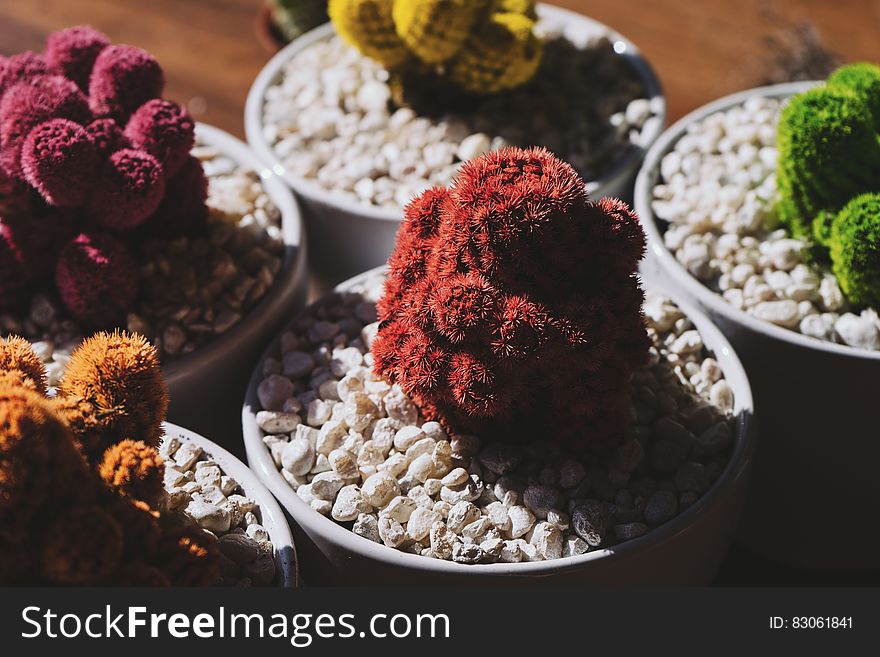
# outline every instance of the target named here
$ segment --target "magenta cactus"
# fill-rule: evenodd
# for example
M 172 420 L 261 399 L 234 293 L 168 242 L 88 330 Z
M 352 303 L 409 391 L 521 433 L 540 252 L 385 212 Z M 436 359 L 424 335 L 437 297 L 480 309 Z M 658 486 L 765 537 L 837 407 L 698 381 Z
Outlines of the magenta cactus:
M 91 140 L 97 151 L 102 158 L 107 158 L 114 152 L 123 149 L 131 147 L 131 144 L 117 123 L 111 119 L 105 118 L 94 120 L 86 126 L 86 130 Z
M 637 218 L 624 203 L 609 198 L 592 203 L 574 169 L 543 149 L 508 148 L 466 164 L 450 189 L 431 189 L 409 205 L 390 261 L 385 293 L 378 305 L 380 328 L 372 347 L 376 373 L 397 384 L 417 402 L 426 418 L 439 420 L 453 430 L 509 439 L 529 433 L 574 437 L 590 449 L 602 449 L 622 438 L 628 415 L 627 385 L 632 371 L 646 362 L 650 345 L 641 310 L 643 295 L 635 272 L 646 242 Z
M 0 216 L 0 312 L 5 312 L 16 309 L 25 301 L 29 292 L 30 270 L 25 251 L 13 224 Z
M 21 148 L 30 130 L 43 122 L 53 118 L 65 118 L 81 124 L 88 122 L 91 118 L 87 99 L 73 82 L 61 76 L 55 75 L 40 75 L 14 85 L 7 89 L 0 103 L 0 163 L 9 177 L 21 178 L 20 154 Z
M 164 84 L 162 69 L 150 54 L 132 46 L 111 45 L 105 35 L 86 25 L 51 34 L 44 55 L 28 52 L 0 59 L 0 210 L 3 233 L 0 238 L 0 310 L 20 306 L 32 291 L 57 291 L 73 316 L 90 326 L 108 325 L 122 319 L 137 297 L 137 269 L 126 245 L 147 236 L 163 239 L 193 233 L 204 227 L 207 216 L 207 183 L 200 161 L 189 155 L 194 142 L 194 124 L 187 112 L 176 104 L 158 98 Z
M 73 81 L 84 91 L 88 90 L 89 80 L 92 69 L 96 59 L 102 50 L 110 44 L 108 37 L 92 27 L 87 25 L 82 25 L 69 28 L 55 32 L 49 35 L 44 55 L 47 63 Z
M 143 149 L 157 158 L 164 166 L 167 176 L 172 177 L 176 175 L 188 158 L 195 141 L 193 121 L 186 110 L 178 104 L 158 98 L 146 102 L 133 113 L 125 128 L 125 134 L 135 148 Z
M 6 58 L 0 63 L 0 98 L 7 89 L 20 82 L 42 75 L 49 75 L 58 73 L 57 69 L 50 65 L 42 55 L 29 51 L 25 51 Z
M 89 97 L 90 107 L 97 117 L 111 117 L 123 124 L 132 113 L 145 102 L 161 95 L 164 85 L 164 74 L 156 59 L 145 50 L 127 45 L 110 45 L 103 49 L 97 57 L 94 64 L 89 82 Z
M 152 237 L 171 238 L 198 233 L 206 224 L 209 212 L 206 204 L 208 184 L 200 159 L 190 155 L 184 162 L 180 170 L 175 177 L 168 181 L 164 197 L 157 211 L 143 226 Z
M 90 207 L 90 215 L 103 227 L 116 231 L 130 230 L 141 224 L 157 210 L 165 192 L 165 176 L 162 166 L 155 157 L 144 151 L 132 149 L 124 149 L 114 152 L 103 166 Z
M 98 153 L 84 127 L 67 119 L 53 119 L 42 123 L 30 131 L 23 145 L 21 155 L 21 166 L 24 177 L 51 205 L 61 208 L 75 208 L 85 203 L 91 193 L 98 164 Z
M 113 326 L 125 317 L 125 313 L 131 306 L 137 295 L 137 273 L 133 258 L 123 243 L 106 234 L 98 233 L 82 233 L 64 247 L 59 257 L 56 272 L 56 284 L 63 303 L 76 318 L 93 328 Z

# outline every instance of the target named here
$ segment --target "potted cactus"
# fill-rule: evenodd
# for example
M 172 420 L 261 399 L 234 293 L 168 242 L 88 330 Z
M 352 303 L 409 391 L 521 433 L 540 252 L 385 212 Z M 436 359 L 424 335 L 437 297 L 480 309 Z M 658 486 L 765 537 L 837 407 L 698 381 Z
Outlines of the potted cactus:
M 263 4 L 258 15 L 256 23 L 256 32 L 258 39 L 265 49 L 272 53 L 276 52 L 291 41 L 328 20 L 327 11 L 327 0 L 266 0 Z
M 588 182 L 591 193 L 625 196 L 643 151 L 661 131 L 666 107 L 654 74 L 634 46 L 609 28 L 568 11 L 527 1 L 483 0 L 332 0 L 328 6 L 331 23 L 298 38 L 268 63 L 251 88 L 246 109 L 247 139 L 259 156 L 282 173 L 304 204 L 323 273 L 339 278 L 383 263 L 392 250 L 402 207 L 412 198 L 434 185 L 448 185 L 463 162 L 510 143 L 522 146 L 543 145 L 564 155 Z
M 298 317 L 269 349 L 254 373 L 243 413 L 248 460 L 294 518 L 302 557 L 316 582 L 454 583 L 486 581 L 609 583 L 710 582 L 732 535 L 750 461 L 750 405 L 748 385 L 732 352 L 709 324 L 652 289 L 645 298 L 636 270 L 645 244 L 639 221 L 625 203 L 613 199 L 591 200 L 575 170 L 545 150 L 509 147 L 467 163 L 452 186 L 429 189 L 407 206 L 396 246 L 386 268 L 357 277 Z M 330 557 L 330 571 L 322 571 L 317 552 Z
M 253 499 L 245 496 L 235 480 L 216 478 L 230 495 L 222 509 L 236 512 L 235 522 L 208 532 L 198 510 L 207 505 L 211 467 L 197 468 L 185 498 L 166 493 L 166 484 L 195 464 L 198 454 L 185 448 L 187 464 L 179 457 L 165 466 L 159 451 L 168 396 L 155 349 L 144 338 L 118 333 L 96 333 L 73 352 L 56 396 L 48 397 L 45 367 L 28 342 L 18 337 L 0 341 L 0 412 L 3 434 L 0 440 L 0 504 L 0 585 L 31 585 L 202 586 L 220 583 L 241 584 L 244 576 L 255 583 L 293 583 L 295 575 L 289 531 L 277 507 L 261 510 Z M 267 521 L 282 523 L 267 529 L 258 523 L 261 512 Z M 274 502 L 257 486 L 250 494 Z M 168 440 L 161 449 L 168 455 Z M 276 578 L 276 550 L 279 570 Z
M 73 347 L 94 329 L 123 327 L 146 334 L 157 347 L 175 392 L 175 404 L 185 402 L 183 379 L 192 374 L 196 361 L 216 362 L 216 350 L 246 356 L 260 341 L 260 331 L 272 331 L 280 309 L 302 297 L 303 283 L 297 211 L 283 186 L 259 178 L 253 160 L 239 142 L 208 126 L 197 126 L 184 107 L 160 97 L 165 78 L 158 62 L 146 50 L 110 43 L 106 36 L 86 25 L 52 33 L 42 54 L 27 52 L 0 59 L 0 279 L 0 334 L 22 334 L 34 343 L 49 367 L 50 385 L 54 385 Z M 199 368 L 203 383 L 216 378 L 209 368 Z M 175 406 L 172 416 L 188 420 Z
M 871 464 L 880 454 L 874 442 L 862 438 L 874 424 L 870 391 L 861 383 L 876 373 L 880 357 L 880 323 L 877 319 L 878 287 L 878 203 L 880 159 L 877 118 L 880 114 L 880 66 L 864 63 L 844 66 L 824 81 L 764 87 L 719 100 L 687 117 L 667 132 L 647 158 L 637 184 L 636 206 L 648 230 L 653 266 L 678 289 L 704 307 L 731 338 L 749 370 L 759 405 L 773 410 L 762 421 L 758 472 L 744 519 L 742 540 L 756 552 L 794 565 L 825 570 L 858 570 L 878 567 L 880 522 L 862 523 L 880 492 Z M 858 522 L 862 528 L 845 562 L 808 546 L 816 517 L 831 512 L 843 522 Z M 845 491 L 859 501 L 839 509 L 836 494 Z M 838 436 L 834 454 L 827 453 L 828 435 Z

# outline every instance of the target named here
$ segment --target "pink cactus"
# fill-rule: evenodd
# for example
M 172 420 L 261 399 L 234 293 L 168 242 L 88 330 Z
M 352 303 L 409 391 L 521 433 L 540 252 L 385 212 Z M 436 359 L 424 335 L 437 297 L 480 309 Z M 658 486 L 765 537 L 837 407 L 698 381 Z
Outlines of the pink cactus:
M 0 165 L 10 177 L 21 178 L 20 151 L 25 139 L 31 130 L 41 123 L 53 118 L 65 118 L 81 124 L 91 119 L 86 98 L 73 82 L 61 76 L 49 76 L 41 75 L 16 84 L 7 89 L 0 103 Z
M 84 25 L 69 28 L 55 32 L 49 35 L 44 55 L 49 65 L 60 71 L 67 77 L 73 81 L 84 91 L 88 90 L 89 78 L 96 59 L 101 51 L 110 44 L 108 37 L 90 26 Z
M 55 74 L 60 72 L 49 64 L 42 55 L 29 51 L 25 51 L 6 58 L 0 63 L 0 96 L 2 96 L 9 87 L 37 76 Z
M 114 120 L 107 118 L 94 120 L 86 126 L 86 130 L 93 144 L 102 158 L 107 158 L 114 152 L 126 148 L 130 148 L 131 144 L 125 136 L 122 130 Z
M 122 123 L 139 107 L 148 100 L 159 97 L 164 86 L 164 75 L 160 66 L 153 56 L 140 48 L 124 45 L 110 45 L 103 49 L 95 61 L 89 82 L 89 97 L 90 107 L 97 117 L 111 117 Z
M 194 123 L 186 110 L 179 105 L 170 101 L 158 98 L 146 102 L 133 113 L 125 128 L 125 134 L 135 148 L 143 149 L 157 158 L 163 165 L 168 176 L 174 177 L 187 159 L 194 144 Z
M 93 219 L 105 228 L 115 231 L 124 231 L 132 229 L 141 224 L 157 210 L 165 192 L 165 175 L 161 164 L 150 154 L 140 150 L 130 149 L 123 149 L 112 154 L 102 168 L 89 210 Z
M 25 180 L 35 188 L 50 205 L 62 208 L 74 208 L 83 205 L 91 194 L 98 165 L 98 153 L 84 127 L 67 119 L 51 119 L 32 129 L 25 140 L 21 154 L 21 166 Z
M 56 284 L 63 303 L 76 318 L 93 328 L 113 326 L 123 319 L 137 297 L 137 271 L 132 257 L 123 243 L 104 233 L 84 233 L 75 238 L 61 251 L 56 270 Z

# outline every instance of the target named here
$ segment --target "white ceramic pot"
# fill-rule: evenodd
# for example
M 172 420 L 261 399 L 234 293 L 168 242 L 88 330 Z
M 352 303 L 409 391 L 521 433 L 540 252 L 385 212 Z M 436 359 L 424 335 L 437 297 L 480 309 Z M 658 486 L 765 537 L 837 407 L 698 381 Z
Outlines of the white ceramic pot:
M 337 281 L 385 263 L 393 249 L 402 211 L 361 204 L 355 198 L 333 194 L 316 183 L 287 170 L 264 137 L 263 126 L 263 105 L 267 90 L 279 81 L 285 64 L 299 52 L 318 42 L 330 39 L 335 33 L 332 23 L 317 28 L 290 43 L 269 61 L 255 80 L 248 95 L 245 112 L 245 128 L 248 141 L 256 154 L 291 186 L 302 204 L 315 261 L 330 280 Z M 646 149 L 657 139 L 665 124 L 665 101 L 659 81 L 650 66 L 633 43 L 601 23 L 572 11 L 541 3 L 538 7 L 539 14 L 563 23 L 567 34 L 579 39 L 593 35 L 612 33 L 616 51 L 628 59 L 641 78 L 649 99 L 660 98 L 663 108 L 655 127 L 644 131 L 636 148 L 600 178 L 587 183 L 588 191 L 595 197 L 612 196 L 630 199 L 633 181 Z
M 691 124 L 717 112 L 740 104 L 754 95 L 785 99 L 816 84 L 807 82 L 776 85 L 730 95 L 693 112 L 667 130 L 648 153 L 635 186 L 635 207 L 650 241 L 647 266 L 675 295 L 697 305 L 727 336 L 747 370 L 760 416 L 755 467 L 739 536 L 740 542 L 756 554 L 793 566 L 826 571 L 857 571 L 880 567 L 880 476 L 876 473 L 880 457 L 880 442 L 877 438 L 877 398 L 873 383 L 880 375 L 880 352 L 870 352 L 815 339 L 759 320 L 738 309 L 690 275 L 667 248 L 651 206 L 652 190 L 659 178 L 660 162 Z M 827 549 L 828 537 L 845 538 L 845 549 Z
M 167 437 L 194 443 L 203 449 L 206 454 L 219 465 L 224 474 L 230 476 L 238 482 L 247 496 L 258 503 L 261 516 L 261 523 L 268 532 L 275 551 L 276 571 L 276 585 L 286 588 L 298 587 L 299 582 L 297 554 L 286 517 L 274 498 L 249 468 L 236 457 L 218 445 L 198 434 L 171 423 L 164 423 L 164 430 Z
M 280 473 L 262 439 L 254 411 L 258 406 L 256 390 L 263 376 L 259 366 L 251 380 L 242 415 L 245 445 L 250 465 L 292 517 L 298 547 L 310 583 L 356 585 L 472 585 L 495 584 L 600 585 L 707 585 L 713 580 L 730 544 L 745 495 L 753 448 L 751 393 L 746 375 L 728 342 L 706 317 L 684 302 L 681 308 L 699 329 L 706 345 L 718 361 L 735 394 L 736 437 L 731 459 L 722 475 L 705 495 L 679 516 L 642 537 L 611 548 L 569 558 L 534 563 L 466 565 L 405 553 L 364 539 L 311 509 L 294 491 Z M 339 290 L 353 290 L 365 280 L 376 275 L 375 269 L 340 285 Z M 280 347 L 277 339 L 263 358 Z M 648 282 L 648 289 L 660 289 Z
M 289 316 L 305 304 L 307 285 L 306 257 L 304 235 L 299 208 L 286 184 L 260 162 L 246 144 L 227 133 L 212 126 L 198 124 L 196 128 L 198 139 L 205 144 L 215 147 L 235 161 L 258 172 L 268 194 L 282 214 L 282 233 L 286 249 L 283 266 L 273 285 L 261 301 L 236 325 L 197 351 L 169 362 L 163 369 L 170 390 L 171 404 L 168 414 L 170 420 L 208 435 L 227 445 L 237 445 L 239 440 L 237 411 L 244 388 L 242 382 L 247 380 L 254 362 L 267 342 L 278 332 Z

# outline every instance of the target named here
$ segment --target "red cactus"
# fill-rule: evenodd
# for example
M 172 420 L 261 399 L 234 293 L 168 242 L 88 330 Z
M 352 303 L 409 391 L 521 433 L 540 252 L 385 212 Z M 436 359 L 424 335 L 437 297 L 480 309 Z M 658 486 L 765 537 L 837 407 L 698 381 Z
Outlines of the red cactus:
M 106 234 L 94 233 L 80 235 L 62 249 L 56 269 L 56 284 L 62 300 L 71 313 L 80 320 L 92 326 L 112 326 L 122 319 L 126 310 L 130 308 L 137 294 L 137 274 L 133 260 L 126 247 L 120 242 Z
M 67 119 L 53 119 L 42 123 L 30 131 L 23 145 L 21 155 L 21 167 L 25 180 L 37 190 L 50 205 L 65 208 L 73 208 L 84 204 L 91 192 L 98 166 L 98 154 L 85 128 Z
M 466 164 L 449 190 L 431 189 L 409 205 L 390 261 L 385 293 L 378 303 L 380 330 L 372 348 L 377 373 L 398 384 L 414 399 L 428 419 L 439 419 L 455 430 L 510 437 L 532 431 L 555 432 L 587 439 L 597 448 L 615 442 L 625 426 L 627 407 L 626 385 L 632 370 L 645 362 L 649 345 L 641 313 L 643 297 L 635 272 L 646 243 L 638 220 L 624 203 L 610 199 L 591 202 L 576 171 L 545 150 L 509 148 Z
M 82 25 L 69 28 L 55 32 L 49 35 L 45 51 L 45 58 L 49 65 L 60 71 L 67 77 L 72 80 L 85 92 L 88 88 L 89 78 L 95 61 L 101 51 L 110 44 L 109 39 L 102 33 L 88 25 Z
M 111 117 L 123 123 L 139 107 L 148 100 L 159 97 L 164 86 L 164 74 L 156 59 L 145 50 L 127 45 L 110 45 L 103 49 L 97 57 L 94 64 L 89 82 L 89 100 L 92 111 L 99 117 Z
M 172 177 L 178 173 L 186 161 L 194 144 L 194 123 L 186 110 L 176 103 L 158 98 L 146 102 L 133 113 L 125 128 L 125 134 L 135 148 L 143 149 L 158 159 L 163 165 L 168 176 Z
M 124 149 L 113 153 L 102 169 L 90 208 L 90 212 L 96 222 L 109 229 L 120 231 L 132 229 L 145 221 L 158 207 L 165 192 L 165 175 L 161 164 L 151 155 L 142 150 Z
M 123 131 L 114 120 L 106 118 L 94 120 L 86 126 L 86 131 L 95 147 L 100 155 L 105 158 L 109 157 L 115 151 L 131 147 L 131 144 L 124 134 Z

